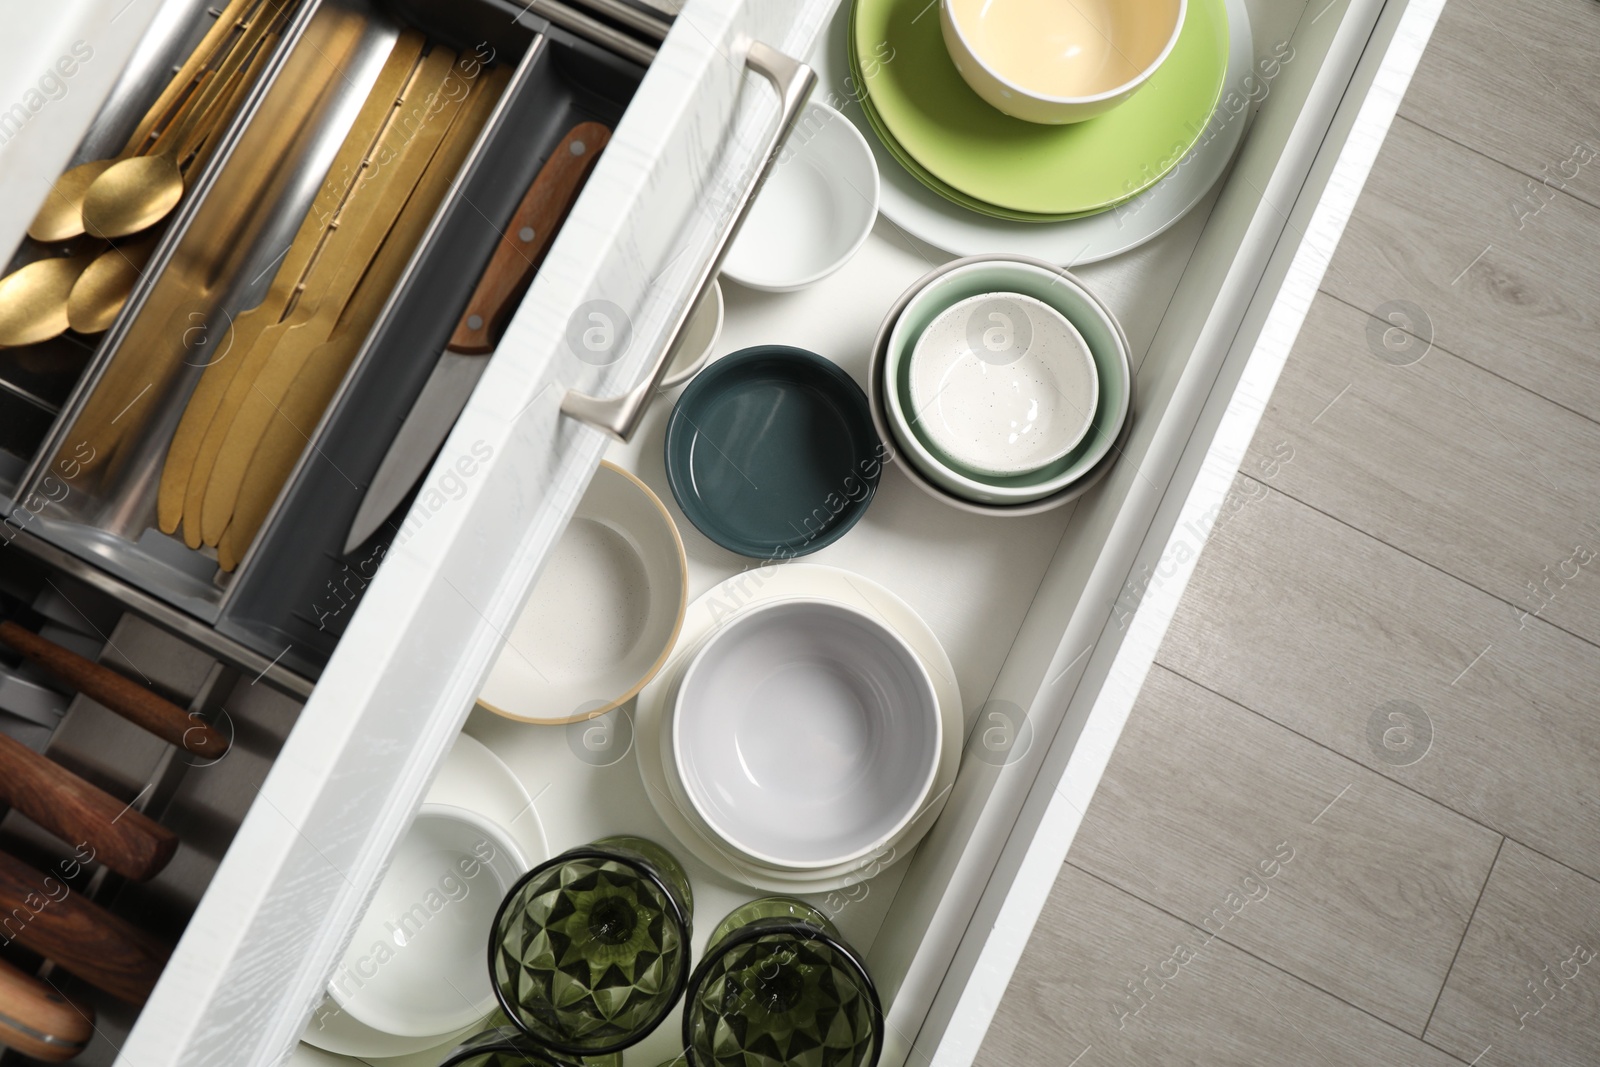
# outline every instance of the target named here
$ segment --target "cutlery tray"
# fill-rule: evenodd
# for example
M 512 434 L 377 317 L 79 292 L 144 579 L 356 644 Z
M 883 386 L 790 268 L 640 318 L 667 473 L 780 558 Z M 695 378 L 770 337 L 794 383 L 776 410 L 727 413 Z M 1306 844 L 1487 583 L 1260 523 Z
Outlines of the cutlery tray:
M 316 677 L 389 545 L 384 533 L 347 559 L 342 544 L 364 490 L 432 369 L 508 219 L 543 162 L 572 124 L 591 119 L 615 126 L 644 73 L 644 68 L 509 6 L 492 2 L 312 0 L 284 54 L 218 162 L 216 172 L 194 198 L 56 425 L 18 494 L 18 500 L 45 501 L 29 530 L 96 565 L 305 677 Z M 232 319 L 260 301 L 402 26 L 422 30 L 431 40 L 515 69 L 506 89 L 319 423 L 254 542 L 233 573 L 223 572 L 210 549 L 192 550 L 156 526 L 156 491 L 172 435 L 206 364 L 226 357 Z
M 233 744 L 220 759 L 208 760 L 173 747 L 28 664 L 0 669 L 60 694 L 66 706 L 52 727 L 18 718 L 0 701 L 0 731 L 75 773 L 175 833 L 181 843 L 168 865 L 147 882 L 130 881 L 99 864 L 73 862 L 83 854 L 19 814 L 0 807 L 0 849 L 40 871 L 56 874 L 72 893 L 81 895 L 169 945 L 178 941 L 301 710 L 301 701 L 253 680 L 255 676 L 132 614 L 114 597 L 19 552 L 0 556 L 0 590 L 31 605 L 46 619 L 39 632 L 48 639 L 149 685 L 166 698 L 216 726 Z M 72 999 L 95 1008 L 96 1037 L 73 1062 L 88 1067 L 110 1065 L 137 1018 L 139 1011 L 12 943 L 0 955 L 28 973 L 41 975 Z M 0 1064 L 31 1063 L 19 1054 L 0 1050 Z

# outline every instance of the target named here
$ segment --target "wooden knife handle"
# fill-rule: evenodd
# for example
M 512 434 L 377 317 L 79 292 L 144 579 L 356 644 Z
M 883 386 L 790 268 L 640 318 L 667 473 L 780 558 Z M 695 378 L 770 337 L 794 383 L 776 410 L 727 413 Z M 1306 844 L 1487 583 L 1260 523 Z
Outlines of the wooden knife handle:
M 92 846 L 98 860 L 120 874 L 139 881 L 148 880 L 169 862 L 179 843 L 175 834 L 77 775 L 8 736 L 0 735 L 0 802 L 9 805 L 68 844 Z
M 109 668 L 85 658 L 8 620 L 0 623 L 0 640 L 87 696 L 130 721 L 169 742 L 206 759 L 219 758 L 229 747 L 228 741 L 214 728 L 189 716 L 183 709 Z
M 446 348 L 466 355 L 492 352 L 507 318 L 524 294 L 612 132 L 600 122 L 585 122 L 571 129 L 544 164 L 510 220 Z
M 14 941 L 100 989 L 131 1004 L 142 1005 L 161 974 L 171 951 L 157 940 L 72 890 L 63 878 L 41 872 L 0 851 L 0 945 Z
M 0 959 L 0 1043 L 28 1057 L 47 1062 L 60 1062 L 72 1059 L 86 1048 L 94 1033 L 94 1012 L 91 1006 L 80 1005 L 57 992 L 47 984 Z

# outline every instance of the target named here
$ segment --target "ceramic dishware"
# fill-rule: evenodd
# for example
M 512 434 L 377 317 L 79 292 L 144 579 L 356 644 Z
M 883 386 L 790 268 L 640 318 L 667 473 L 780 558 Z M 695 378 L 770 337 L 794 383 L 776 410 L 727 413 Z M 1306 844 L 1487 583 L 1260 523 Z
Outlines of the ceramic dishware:
M 1004 114 L 1033 123 L 1064 124 L 1085 121 L 1119 106 L 1145 84 L 1172 52 L 1184 22 L 1187 0 L 1105 0 L 1068 4 L 1050 0 L 941 0 L 941 31 L 947 49 L 958 72 L 975 93 Z
M 741 1067 L 753 1063 L 789 1064 L 826 1063 L 835 1067 L 875 1067 L 882 1053 L 885 1026 L 880 998 L 861 955 L 844 940 L 823 912 L 795 898 L 767 897 L 740 906 L 719 924 L 689 984 L 683 1017 L 683 1040 L 689 1067 Z
M 920 488 L 957 509 L 998 517 L 1021 517 L 1051 510 L 1079 497 L 1101 479 L 1117 459 L 1131 423 L 1132 383 L 1126 339 L 1110 310 L 1070 274 L 1044 262 L 998 254 L 954 260 L 930 272 L 911 286 L 888 312 L 874 341 L 868 375 L 874 424 L 896 447 L 900 468 Z M 1070 318 L 1088 343 L 1099 373 L 1101 396 L 1092 429 L 1072 453 L 1042 471 L 1012 479 L 973 480 L 944 467 L 910 430 L 889 375 L 893 352 L 900 351 L 940 309 L 976 293 L 997 290 L 1021 292 L 1047 302 Z M 1047 495 L 1039 495 L 1041 483 L 1046 483 Z
M 1041 500 L 1066 488 L 1089 472 L 1113 447 L 1128 410 L 1130 379 L 1124 341 L 1110 312 L 1069 275 L 1057 269 L 1014 261 L 973 263 L 912 287 L 916 290 L 889 332 L 882 371 L 890 425 L 896 443 L 913 466 L 948 493 L 983 504 L 1024 504 Z M 1028 473 L 1005 477 L 971 474 L 945 461 L 930 444 L 921 422 L 912 420 L 908 369 L 913 342 L 946 307 L 965 299 L 973 289 L 988 290 L 994 288 L 1025 294 L 1045 302 L 1073 322 L 1088 345 L 1095 362 L 1102 395 L 1089 430 L 1074 449 L 1055 462 Z
M 663 391 L 686 383 L 705 366 L 722 328 L 724 317 L 724 302 L 720 285 L 713 279 L 693 311 L 668 360 L 668 369 L 658 388 Z
M 660 669 L 677 636 L 687 599 L 687 562 L 676 524 L 659 498 L 638 478 L 612 463 L 602 462 L 526 605 L 508 635 L 477 702 L 494 713 L 519 721 L 550 724 L 569 723 L 599 715 L 631 699 Z
M 328 987 L 329 996 L 345 1013 L 374 1030 L 403 1037 L 431 1038 L 435 1043 L 485 1017 L 495 1006 L 494 993 L 479 963 L 479 947 L 487 937 L 500 900 L 528 866 L 520 848 L 506 830 L 475 812 L 445 805 L 424 804 L 400 845 Z
M 933 786 L 942 742 L 937 699 L 927 671 L 904 639 L 869 615 L 827 600 L 777 600 L 728 622 L 697 651 L 678 688 L 672 724 L 674 766 L 697 813 L 721 840 L 769 867 L 804 870 L 838 866 L 858 860 L 891 841 L 917 814 Z
M 1205 132 L 1224 83 L 1230 42 L 1224 0 L 1196 0 L 1190 3 L 1175 47 L 1141 89 L 1123 104 L 1090 121 L 1047 126 L 1002 115 L 971 90 L 953 64 L 935 19 L 920 17 L 927 5 L 920 0 L 855 0 L 851 51 L 861 87 L 860 105 L 885 132 L 889 144 L 976 209 L 985 206 L 1038 221 L 1109 209 L 1155 184 L 1182 159 Z M 887 48 L 893 61 L 879 58 Z
M 819 355 L 788 346 L 768 345 L 745 349 L 720 358 L 698 374 L 680 396 L 670 415 L 665 437 L 665 471 L 675 499 L 691 522 L 714 543 L 749 558 L 779 559 L 812 553 L 834 542 L 858 522 L 871 502 L 881 470 L 880 446 L 863 391 L 847 373 Z
M 790 563 L 744 572 L 707 591 L 689 606 L 680 643 L 667 667 L 641 693 L 635 711 L 635 754 L 650 803 L 677 840 L 700 861 L 737 882 L 771 892 L 829 892 L 860 884 L 908 856 L 941 813 L 959 769 L 964 733 L 962 703 L 953 665 L 929 625 L 894 593 L 862 575 L 816 564 Z M 775 601 L 805 598 L 830 600 L 871 615 L 909 644 L 928 673 L 938 700 L 942 745 L 933 790 L 913 820 L 891 842 L 858 861 L 806 871 L 771 868 L 728 847 L 700 820 L 676 776 L 671 751 L 671 722 L 678 681 L 704 641 L 743 613 Z
M 569 1056 L 607 1055 L 637 1043 L 658 1026 L 677 1004 L 688 978 L 693 900 L 687 876 L 674 856 L 652 841 L 619 835 L 568 851 L 527 873 L 506 897 L 494 919 L 489 945 L 489 970 L 496 997 L 512 1023 L 549 1050 Z
M 513 881 L 528 864 L 540 863 L 550 855 L 538 813 L 517 777 L 488 748 L 467 734 L 459 734 L 423 804 L 452 812 L 464 809 L 499 828 L 522 857 L 524 866 L 513 872 Z M 343 1008 L 330 992 L 313 1012 L 301 1037 L 306 1042 L 331 1053 L 367 1059 L 409 1055 L 432 1049 L 479 1029 L 483 1012 L 452 1033 L 404 1036 L 370 1026 Z M 487 985 L 481 967 L 481 951 L 488 929 L 487 921 L 464 949 L 473 977 L 462 989 Z M 461 996 L 451 993 L 438 1004 L 461 1003 Z M 365 951 L 353 953 L 356 966 L 363 955 L 375 955 Z M 490 892 L 492 914 L 500 895 Z M 456 901 L 441 909 L 442 915 L 460 901 Z M 335 977 L 351 964 L 348 958 Z M 358 948 L 363 942 L 354 939 L 351 946 Z M 375 970 L 371 962 L 364 969 Z
M 808 61 L 818 73 L 820 90 L 843 102 L 841 110 L 867 138 L 877 160 L 881 178 L 881 213 L 904 231 L 938 248 L 962 256 L 991 253 L 998 249 L 1067 266 L 1096 262 L 1125 252 L 1163 234 L 1205 198 L 1229 165 L 1250 122 L 1260 90 L 1294 54 L 1287 42 L 1255 64 L 1250 21 L 1244 0 L 1225 0 L 1229 40 L 1225 89 L 1202 134 L 1186 156 L 1153 186 L 1107 210 L 1063 219 L 1027 217 L 1001 218 L 990 205 L 968 204 L 953 190 L 934 191 L 937 180 L 890 152 L 889 141 L 869 121 L 865 88 L 871 82 L 854 61 L 850 40 L 852 4 L 842 4 Z
M 807 103 L 721 267 L 721 274 L 749 288 L 779 293 L 811 285 L 841 268 L 863 244 L 875 223 L 879 199 L 879 177 L 874 156 L 864 137 L 839 111 L 817 100 Z
M 1087 343 L 1066 316 L 1041 300 L 1015 293 L 985 293 L 966 298 L 936 315 L 915 340 L 907 367 L 911 419 L 940 458 L 958 470 L 978 477 L 1026 475 L 1065 457 L 1089 432 L 1099 400 L 1098 372 Z

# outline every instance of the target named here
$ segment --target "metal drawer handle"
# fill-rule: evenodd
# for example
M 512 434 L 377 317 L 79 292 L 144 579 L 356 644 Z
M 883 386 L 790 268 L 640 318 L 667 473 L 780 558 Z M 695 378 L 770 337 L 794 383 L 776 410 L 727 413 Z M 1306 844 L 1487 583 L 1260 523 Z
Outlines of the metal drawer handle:
M 778 122 L 767 145 L 763 161 L 751 183 L 741 193 L 735 211 L 717 239 L 714 251 L 697 282 L 694 297 L 683 306 L 645 381 L 621 397 L 599 398 L 570 389 L 562 401 L 561 413 L 626 442 L 637 429 L 665 371 L 670 353 L 702 296 L 712 283 L 760 188 L 771 171 L 817 79 L 813 69 L 760 42 L 752 42 L 745 57 L 746 67 L 768 79 L 779 93 L 781 108 Z

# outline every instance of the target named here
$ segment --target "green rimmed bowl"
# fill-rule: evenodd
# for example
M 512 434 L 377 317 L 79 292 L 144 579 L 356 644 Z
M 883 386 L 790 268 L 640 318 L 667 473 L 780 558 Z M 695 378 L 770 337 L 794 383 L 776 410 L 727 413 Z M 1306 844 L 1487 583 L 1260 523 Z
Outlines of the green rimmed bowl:
M 1126 336 L 1108 308 L 1070 273 L 1039 260 L 1002 255 L 958 259 L 928 274 L 911 286 L 887 315 L 874 345 L 870 375 L 872 413 L 880 434 L 894 443 L 908 461 L 903 468 L 923 489 L 957 506 L 987 514 L 1016 515 L 1037 513 L 1070 502 L 1100 479 L 1118 454 L 1130 423 L 1133 388 Z M 1075 449 L 1059 460 L 1031 473 L 1007 478 L 984 475 L 965 469 L 937 450 L 917 429 L 905 371 L 918 336 L 939 313 L 966 298 L 988 292 L 1015 292 L 1038 299 L 1066 316 L 1083 337 L 1094 360 L 1100 384 L 1100 399 L 1090 431 Z

